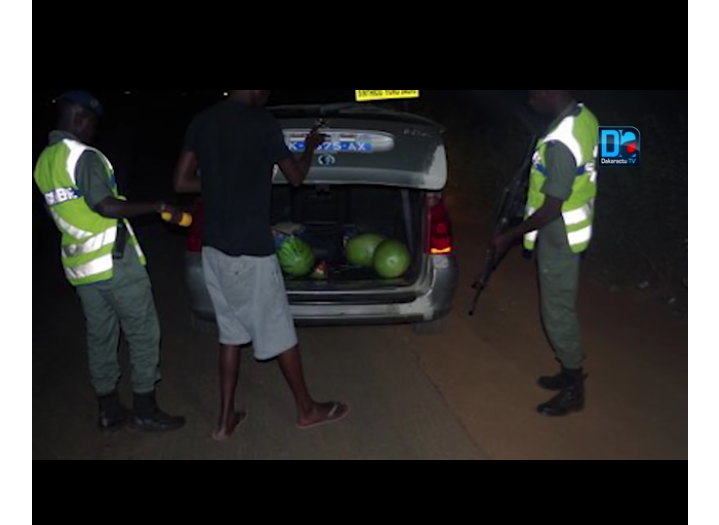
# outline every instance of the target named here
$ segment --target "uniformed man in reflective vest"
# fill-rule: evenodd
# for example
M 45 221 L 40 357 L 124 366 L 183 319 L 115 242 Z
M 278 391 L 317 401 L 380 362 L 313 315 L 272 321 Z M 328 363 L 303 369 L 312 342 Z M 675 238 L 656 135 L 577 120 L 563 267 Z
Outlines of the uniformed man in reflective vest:
M 175 224 L 182 218 L 180 212 L 162 203 L 129 202 L 119 194 L 112 165 L 105 155 L 88 145 L 94 138 L 103 109 L 99 101 L 87 91 L 70 91 L 59 97 L 59 122 L 56 130 L 50 134 L 49 144 L 39 157 L 34 174 L 35 183 L 43 195 L 50 214 L 61 234 L 61 258 L 67 280 L 76 288 L 86 317 L 87 339 L 91 379 L 99 401 L 99 425 L 102 430 L 116 429 L 131 421 L 134 428 L 148 432 L 162 432 L 178 430 L 184 426 L 185 418 L 169 416 L 158 407 L 155 390 L 159 379 L 160 329 L 144 254 L 127 219 L 157 213 L 170 213 Z M 117 387 L 121 375 L 118 359 L 118 351 L 121 327 L 130 346 L 134 403 L 132 414 L 124 407 L 119 398 Z
M 531 171 L 526 221 L 495 240 L 493 246 L 496 254 L 500 257 L 514 244 L 523 239 L 525 250 L 537 251 L 543 323 L 556 356 L 562 367 L 558 376 L 540 378 L 539 387 L 559 393 L 553 399 L 538 408 L 540 414 L 553 417 L 563 416 L 583 410 L 585 404 L 584 367 L 585 356 L 576 308 L 582 255 L 588 248 L 592 239 L 598 173 L 597 168 L 599 125 L 597 118 L 590 110 L 574 98 L 570 90 L 531 90 L 530 101 L 535 110 L 554 119 L 547 134 L 537 142 Z

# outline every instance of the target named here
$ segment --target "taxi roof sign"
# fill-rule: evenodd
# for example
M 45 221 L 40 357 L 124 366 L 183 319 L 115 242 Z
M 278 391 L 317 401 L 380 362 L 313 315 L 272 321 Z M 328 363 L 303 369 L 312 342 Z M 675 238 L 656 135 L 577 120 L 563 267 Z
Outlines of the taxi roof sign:
M 359 102 L 363 102 L 383 100 L 412 99 L 420 98 L 420 90 L 356 90 L 356 100 Z

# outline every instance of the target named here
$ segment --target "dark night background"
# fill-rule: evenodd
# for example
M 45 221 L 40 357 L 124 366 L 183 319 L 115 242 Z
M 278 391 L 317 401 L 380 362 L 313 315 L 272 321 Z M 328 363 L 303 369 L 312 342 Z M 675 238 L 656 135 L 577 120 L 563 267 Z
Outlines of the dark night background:
M 688 90 L 575 90 L 576 95 L 597 114 L 602 125 L 628 125 L 638 127 L 642 133 L 642 168 L 607 168 L 601 172 L 595 242 L 588 256 L 588 269 L 596 279 L 615 289 L 639 289 L 663 301 L 679 315 L 686 315 L 688 266 Z M 450 186 L 471 197 L 477 206 L 489 209 L 494 206 L 504 184 L 521 163 L 533 132 L 540 130 L 543 122 L 534 115 L 527 104 L 527 90 L 423 90 L 422 100 L 406 102 L 393 102 L 389 105 L 432 117 L 446 127 L 451 169 Z M 222 99 L 223 90 L 129 90 L 92 90 L 105 104 L 106 112 L 97 146 L 105 152 L 115 165 L 122 191 L 130 198 L 172 199 L 172 170 L 182 143 L 185 127 L 196 112 Z M 44 146 L 48 132 L 53 128 L 55 117 L 53 98 L 65 90 L 33 90 L 33 164 Z M 354 90 L 275 90 L 270 105 L 301 103 L 352 101 Z M 53 232 L 38 226 L 38 220 L 44 220 L 41 201 L 34 188 L 34 245 Z

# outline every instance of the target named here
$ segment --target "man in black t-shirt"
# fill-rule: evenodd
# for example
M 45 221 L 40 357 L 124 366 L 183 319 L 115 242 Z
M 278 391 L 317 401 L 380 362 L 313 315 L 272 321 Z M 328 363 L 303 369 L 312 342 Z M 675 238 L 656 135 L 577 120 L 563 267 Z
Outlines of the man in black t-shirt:
M 315 129 L 308 135 L 304 154 L 298 160 L 287 148 L 282 129 L 271 113 L 264 108 L 271 90 L 232 90 L 228 99 L 198 114 L 190 125 L 175 174 L 175 188 L 180 193 L 201 193 L 205 207 L 203 262 L 205 277 L 215 310 L 220 331 L 220 355 L 222 402 L 220 423 L 212 436 L 220 442 L 229 438 L 247 414 L 236 412 L 234 404 L 240 363 L 240 347 L 252 343 L 258 360 L 267 361 L 277 358 L 282 371 L 295 397 L 298 413 L 297 425 L 301 430 L 339 421 L 350 415 L 350 407 L 343 403 L 318 403 L 313 400 L 305 383 L 297 337 L 276 252 L 270 224 L 272 177 L 274 168 L 277 164 L 294 187 L 302 185 L 309 172 L 315 151 L 325 140 Z

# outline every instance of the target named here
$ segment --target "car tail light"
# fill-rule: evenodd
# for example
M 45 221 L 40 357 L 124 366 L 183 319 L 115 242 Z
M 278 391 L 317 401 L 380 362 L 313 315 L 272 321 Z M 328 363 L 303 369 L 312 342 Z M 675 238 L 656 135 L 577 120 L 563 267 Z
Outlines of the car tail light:
M 453 231 L 452 224 L 441 192 L 428 195 L 427 203 L 429 230 L 429 237 L 427 245 L 427 250 L 430 255 L 447 255 L 452 254 L 454 250 L 453 241 Z
M 193 211 L 193 222 L 188 233 L 187 251 L 191 253 L 201 253 L 203 245 L 202 238 L 202 233 L 204 225 L 204 203 L 199 199 L 195 204 Z

